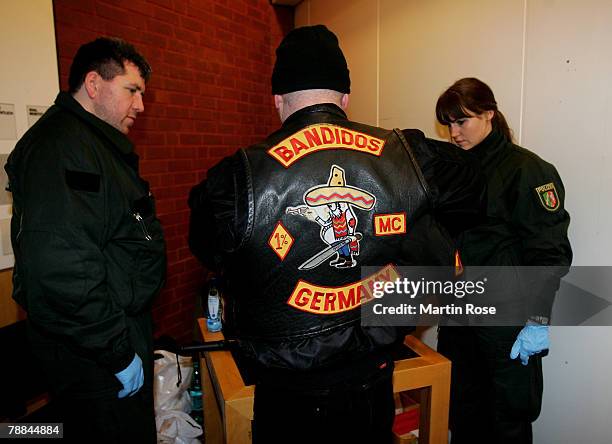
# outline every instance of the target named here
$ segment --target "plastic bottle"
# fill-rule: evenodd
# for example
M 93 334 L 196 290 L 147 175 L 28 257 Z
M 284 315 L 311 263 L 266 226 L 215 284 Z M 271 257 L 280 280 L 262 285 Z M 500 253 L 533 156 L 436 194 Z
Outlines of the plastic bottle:
M 191 416 L 198 424 L 203 425 L 203 409 L 202 396 L 203 394 L 201 384 L 199 362 L 199 360 L 196 356 L 193 360 L 193 375 L 191 385 L 189 391 L 191 402 Z
M 209 282 L 209 286 L 207 302 L 208 314 L 206 324 L 209 332 L 216 332 L 221 331 L 222 327 L 221 318 L 221 306 L 220 295 L 216 285 L 216 281 L 213 277 Z

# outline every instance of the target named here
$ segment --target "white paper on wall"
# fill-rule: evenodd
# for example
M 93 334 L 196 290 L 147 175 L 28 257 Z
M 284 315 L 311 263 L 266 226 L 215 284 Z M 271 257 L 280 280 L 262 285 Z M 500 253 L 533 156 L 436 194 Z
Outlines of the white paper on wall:
M 15 112 L 15 108 L 14 104 L 4 103 L 0 103 L 0 139 L 7 140 L 15 140 L 17 137 L 16 121 Z
M 32 105 L 26 105 L 28 128 L 32 127 L 47 110 L 50 106 Z

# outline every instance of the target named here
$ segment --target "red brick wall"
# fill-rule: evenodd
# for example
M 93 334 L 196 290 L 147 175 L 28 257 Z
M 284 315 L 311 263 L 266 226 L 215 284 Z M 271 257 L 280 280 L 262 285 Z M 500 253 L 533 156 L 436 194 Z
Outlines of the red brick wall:
M 278 127 L 279 121 L 273 106 L 269 81 L 274 60 L 274 50 L 282 37 L 293 25 L 293 10 L 271 6 L 268 0 L 53 0 L 61 87 L 66 90 L 68 72 L 72 58 L 80 45 L 102 35 L 120 37 L 134 44 L 153 66 L 153 73 L 145 94 L 145 112 L 141 115 L 130 133 L 141 159 L 141 175 L 150 182 L 157 201 L 158 213 L 163 225 L 168 247 L 168 282 L 153 308 L 157 335 L 168 334 L 182 341 L 190 341 L 193 332 L 195 303 L 206 272 L 189 252 L 187 241 L 189 211 L 186 200 L 190 188 L 204 178 L 206 171 L 222 157 L 259 140 Z

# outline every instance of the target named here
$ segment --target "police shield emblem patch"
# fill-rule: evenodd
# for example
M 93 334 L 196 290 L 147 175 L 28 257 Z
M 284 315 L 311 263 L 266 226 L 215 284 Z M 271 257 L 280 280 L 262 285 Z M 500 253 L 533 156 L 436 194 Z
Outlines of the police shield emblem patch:
M 557 192 L 553 182 L 537 187 L 536 186 L 535 190 L 539 197 L 541 203 L 547 211 L 554 211 L 558 210 L 560 204 Z

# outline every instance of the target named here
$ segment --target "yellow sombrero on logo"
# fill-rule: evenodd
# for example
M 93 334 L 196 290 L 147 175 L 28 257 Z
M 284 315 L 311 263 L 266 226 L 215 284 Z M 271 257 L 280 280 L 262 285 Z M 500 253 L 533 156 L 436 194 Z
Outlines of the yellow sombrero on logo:
M 346 203 L 351 204 L 365 210 L 371 209 L 374 205 L 376 201 L 375 196 L 359 188 L 348 186 L 345 183 L 345 171 L 337 165 L 333 165 L 331 169 L 329 180 L 327 185 L 319 186 L 315 187 L 308 191 L 304 197 L 306 204 L 310 206 L 318 206 L 334 203 Z

